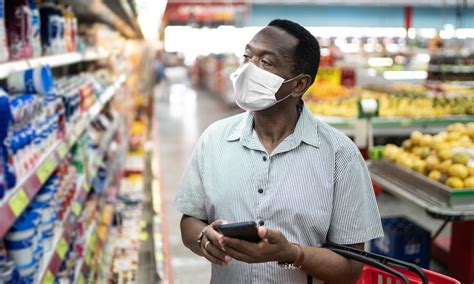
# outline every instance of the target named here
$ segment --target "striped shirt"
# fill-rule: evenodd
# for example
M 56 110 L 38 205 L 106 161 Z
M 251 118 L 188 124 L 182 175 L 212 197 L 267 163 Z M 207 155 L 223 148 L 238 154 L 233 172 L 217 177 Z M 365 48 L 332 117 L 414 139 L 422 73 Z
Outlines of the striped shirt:
M 358 149 L 348 137 L 314 117 L 305 105 L 293 133 L 283 140 L 269 156 L 253 128 L 253 116 L 250 111 L 216 122 L 207 128 L 198 141 L 182 179 L 175 201 L 175 207 L 184 214 L 211 222 L 220 219 L 232 222 L 254 220 L 261 225 L 281 231 L 290 242 L 317 247 L 328 241 L 341 244 L 350 244 L 361 243 L 383 236 L 380 218 L 369 174 L 365 163 Z M 307 275 L 302 271 L 295 271 L 283 269 L 274 262 L 248 264 L 233 259 L 228 266 L 212 265 L 212 274 L 211 283 L 306 283 Z

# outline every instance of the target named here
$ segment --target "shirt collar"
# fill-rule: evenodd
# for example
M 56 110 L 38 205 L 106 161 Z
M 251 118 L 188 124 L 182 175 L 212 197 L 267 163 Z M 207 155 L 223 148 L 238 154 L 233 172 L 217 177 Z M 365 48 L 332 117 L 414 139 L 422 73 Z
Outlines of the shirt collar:
M 299 118 L 293 134 L 289 136 L 297 146 L 302 142 L 315 147 L 320 148 L 320 141 L 318 131 L 318 121 L 311 112 L 308 107 L 304 103 L 303 109 Z M 243 145 L 249 144 L 252 138 L 253 126 L 253 114 L 250 112 L 246 112 L 239 123 L 235 126 L 231 132 L 231 134 L 227 137 L 227 141 L 233 141 L 240 140 Z

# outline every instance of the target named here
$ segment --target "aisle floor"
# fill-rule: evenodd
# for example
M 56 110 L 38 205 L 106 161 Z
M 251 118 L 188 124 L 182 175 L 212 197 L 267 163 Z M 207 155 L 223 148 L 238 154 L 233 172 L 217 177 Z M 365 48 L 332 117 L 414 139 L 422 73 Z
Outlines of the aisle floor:
M 194 145 L 202 132 L 213 122 L 222 118 L 238 113 L 238 110 L 231 110 L 220 100 L 214 95 L 195 90 L 185 82 L 167 84 L 157 87 L 155 93 L 155 118 L 158 122 L 160 142 L 160 161 L 163 175 L 162 182 L 164 193 L 164 200 L 166 204 L 170 251 L 173 283 L 181 284 L 194 283 L 209 283 L 210 277 L 210 264 L 204 259 L 193 254 L 182 244 L 179 225 L 181 215 L 173 206 L 173 202 L 181 176 L 190 158 Z M 377 198 L 382 216 L 404 215 L 409 217 L 430 230 L 434 233 L 443 222 L 428 217 L 424 211 L 417 207 L 387 194 L 383 194 Z M 433 262 L 430 269 L 446 273 L 444 268 Z M 441 234 L 449 234 L 449 225 Z

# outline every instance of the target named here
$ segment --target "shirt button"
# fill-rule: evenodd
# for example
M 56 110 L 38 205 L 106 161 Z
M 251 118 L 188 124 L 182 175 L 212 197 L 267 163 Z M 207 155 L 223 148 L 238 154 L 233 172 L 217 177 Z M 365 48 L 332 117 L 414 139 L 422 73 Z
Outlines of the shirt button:
M 264 221 L 262 220 L 260 220 L 259 223 L 260 226 L 263 226 L 264 225 Z
M 263 161 L 266 162 L 267 161 L 267 157 L 265 156 L 263 156 Z
M 264 190 L 261 188 L 259 188 L 258 191 L 258 193 L 262 194 Z

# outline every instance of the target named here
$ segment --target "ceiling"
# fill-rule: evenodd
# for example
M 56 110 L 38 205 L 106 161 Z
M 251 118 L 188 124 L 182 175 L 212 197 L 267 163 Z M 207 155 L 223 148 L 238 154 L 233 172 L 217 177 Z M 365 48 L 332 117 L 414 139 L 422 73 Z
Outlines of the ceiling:
M 464 3 L 470 6 L 474 5 L 474 0 L 387 0 L 383 1 L 365 0 L 200 0 L 168 0 L 169 3 L 184 3 L 207 4 L 243 3 L 241 2 L 256 4 L 276 4 L 287 5 L 304 4 L 327 5 L 349 5 L 354 6 L 360 5 L 383 6 L 434 6 L 436 7 L 461 5 Z

